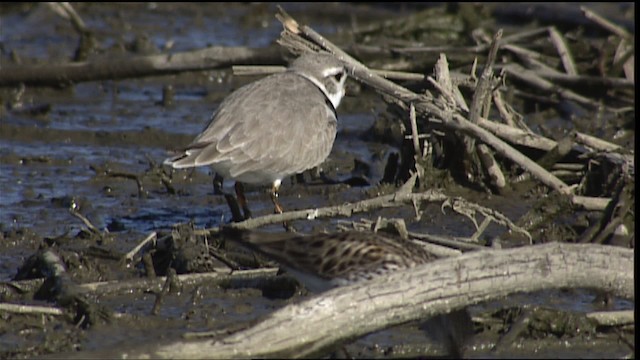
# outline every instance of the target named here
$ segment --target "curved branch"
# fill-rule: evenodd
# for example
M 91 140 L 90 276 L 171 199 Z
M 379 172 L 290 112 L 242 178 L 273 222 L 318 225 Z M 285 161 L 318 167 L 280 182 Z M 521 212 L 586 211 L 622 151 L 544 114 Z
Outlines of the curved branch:
M 344 216 L 348 217 L 354 214 L 380 208 L 400 206 L 414 202 L 431 201 L 443 201 L 449 198 L 441 192 L 436 190 L 429 190 L 421 193 L 410 193 L 398 191 L 392 194 L 381 196 L 352 203 L 319 208 L 294 211 L 289 211 L 278 214 L 272 214 L 246 220 L 241 222 L 228 224 L 230 227 L 241 229 L 251 229 L 266 225 L 297 220 L 306 219 L 310 220 L 325 217 Z M 217 228 L 204 230 L 209 231 L 217 232 Z
M 512 249 L 471 252 L 454 258 L 441 259 L 415 268 L 397 272 L 371 281 L 331 290 L 300 303 L 287 306 L 271 314 L 255 326 L 215 341 L 209 339 L 143 347 L 113 354 L 99 354 L 131 358 L 193 358 L 302 357 L 315 355 L 353 339 L 388 327 L 426 318 L 482 302 L 503 298 L 511 294 L 561 288 L 597 288 L 630 299 L 634 299 L 634 255 L 632 250 L 612 246 L 551 243 Z M 87 357 L 86 353 L 67 354 Z
M 407 104 L 413 102 L 416 109 L 420 114 L 428 116 L 432 115 L 440 118 L 444 126 L 461 131 L 491 146 L 496 152 L 521 166 L 546 185 L 562 194 L 571 195 L 572 191 L 566 184 L 542 167 L 510 146 L 488 131 L 469 121 L 458 113 L 450 114 L 435 104 L 427 96 L 417 94 L 403 87 L 385 79 L 373 73 L 364 65 L 335 45 L 307 26 L 300 25 L 292 18 L 281 10 L 277 16 L 286 28 L 278 42 L 289 49 L 301 44 L 295 41 L 301 40 L 303 35 L 312 40 L 312 44 L 316 44 L 332 53 L 339 59 L 343 61 L 349 70 L 350 76 L 362 82 L 383 93 L 393 97 Z

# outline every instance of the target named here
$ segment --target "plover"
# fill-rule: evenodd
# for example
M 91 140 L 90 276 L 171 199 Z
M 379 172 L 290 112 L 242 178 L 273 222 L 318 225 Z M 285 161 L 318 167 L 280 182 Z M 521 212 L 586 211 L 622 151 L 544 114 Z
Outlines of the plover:
M 245 218 L 250 217 L 250 212 L 244 198 L 242 183 L 271 185 L 271 197 L 276 212 L 281 213 L 282 209 L 277 200 L 278 192 L 282 179 L 320 165 L 328 156 L 335 140 L 337 124 L 337 109 L 345 93 L 346 72 L 342 63 L 327 53 L 306 53 L 294 60 L 285 72 L 271 75 L 239 88 L 226 97 L 215 112 L 206 128 L 187 146 L 178 154 L 165 160 L 164 164 L 177 168 L 185 168 L 208 165 L 212 166 L 218 176 L 236 181 L 236 193 L 245 213 Z

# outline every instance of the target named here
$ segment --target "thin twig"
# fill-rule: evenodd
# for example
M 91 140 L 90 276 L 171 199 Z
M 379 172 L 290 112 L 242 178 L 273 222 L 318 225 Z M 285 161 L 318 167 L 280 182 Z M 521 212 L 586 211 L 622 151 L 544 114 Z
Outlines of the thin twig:
M 69 212 L 74 216 L 80 219 L 87 227 L 90 231 L 96 235 L 102 236 L 102 234 L 98 229 L 98 228 L 91 223 L 86 217 L 79 212 L 73 207 L 69 207 Z
M 332 53 L 344 62 L 353 77 L 382 92 L 398 99 L 405 103 L 415 102 L 416 110 L 426 115 L 430 114 L 439 116 L 445 125 L 453 129 L 463 131 L 478 138 L 492 147 L 500 154 L 510 159 L 534 174 L 534 176 L 551 188 L 566 194 L 571 193 L 571 189 L 563 182 L 522 154 L 490 133 L 474 124 L 468 122 L 462 115 L 453 113 L 452 121 L 447 120 L 443 110 L 424 96 L 416 94 L 405 88 L 378 76 L 369 71 L 366 67 L 320 35 L 312 29 L 306 26 L 300 26 L 296 21 L 281 10 L 277 17 L 282 21 L 285 27 L 285 33 L 290 34 L 285 38 L 289 39 L 304 32 L 305 37 L 313 40 L 316 46 L 320 46 Z M 281 37 L 279 41 L 283 46 L 292 46 Z
M 154 230 L 154 232 L 152 232 L 135 247 L 124 256 L 124 260 L 131 261 L 135 255 L 141 249 L 148 243 L 151 242 L 155 242 L 157 239 L 157 234 Z
M 597 109 L 603 107 L 603 105 L 597 102 L 576 93 L 570 90 L 562 88 L 543 78 L 536 73 L 517 64 L 513 63 L 503 67 L 507 73 L 516 78 L 549 93 L 556 94 L 565 99 L 574 101 L 580 104 L 588 107 L 592 109 Z
M 487 218 L 489 218 L 498 224 L 505 226 L 511 231 L 520 233 L 527 237 L 531 244 L 533 240 L 529 232 L 513 223 L 510 219 L 503 214 L 495 210 L 487 208 L 478 204 L 470 202 L 460 197 L 457 197 L 443 203 L 443 207 L 448 205 L 455 211 L 468 217 L 474 221 L 473 217 L 477 211 L 478 212 Z M 476 223 L 476 228 L 480 228 L 479 227 Z
M 523 121 L 516 122 L 514 113 L 511 110 L 513 109 L 508 108 L 502 97 L 502 92 L 498 89 L 493 90 L 493 101 L 500 116 L 506 124 L 512 127 L 518 127 Z M 531 132 L 527 126 L 523 130 Z
M 233 65 L 232 69 L 234 76 L 246 76 L 267 75 L 286 71 L 286 67 L 282 66 L 245 65 Z M 382 70 L 378 70 L 372 69 L 373 72 L 382 77 L 389 79 L 404 81 L 424 81 L 426 75 L 418 73 L 400 71 Z
M 621 27 L 611 22 L 584 6 L 581 6 L 580 9 L 584 14 L 586 18 L 594 22 L 612 33 L 625 39 L 631 39 L 632 35 L 625 30 Z
M 411 134 L 415 155 L 417 161 L 421 154 L 419 140 L 418 135 L 419 135 L 417 126 L 415 110 L 413 103 L 410 104 L 410 109 L 409 116 L 412 134 Z
M 491 46 L 486 61 L 485 66 L 476 86 L 469 111 L 469 121 L 473 123 L 478 123 L 479 119 L 483 117 L 483 109 L 487 114 L 490 107 L 490 97 L 494 83 L 493 68 L 501 40 L 503 32 L 501 28 L 494 36 L 491 42 Z M 477 147 L 480 163 L 487 174 L 488 174 L 490 183 L 497 189 L 503 189 L 506 185 L 506 178 L 497 164 L 493 155 L 485 144 L 479 144 Z M 473 138 L 465 139 L 467 153 L 471 154 L 475 146 L 475 142 Z
M 392 51 L 400 53 L 452 53 L 456 52 L 471 53 L 482 53 L 486 51 L 490 48 L 490 43 L 482 44 L 470 47 L 450 46 L 432 46 L 430 47 L 426 46 L 416 47 L 393 48 Z M 532 29 L 506 36 L 502 39 L 502 44 L 507 44 L 519 41 L 531 37 L 537 36 L 548 31 L 547 26 L 542 28 Z
M 245 76 L 266 75 L 270 74 L 279 73 L 286 71 L 286 67 L 282 66 L 257 65 L 256 65 L 236 65 L 232 66 L 233 76 Z
M 622 149 L 619 145 L 614 144 L 596 137 L 576 131 L 577 132 L 573 132 L 574 140 L 579 143 L 589 147 L 594 150 L 599 151 L 618 151 Z
M 275 46 L 266 48 L 229 47 L 216 46 L 196 50 L 170 54 L 135 56 L 118 59 L 112 58 L 93 61 L 86 61 L 69 63 L 38 65 L 3 65 L 3 70 L 0 74 L 0 86 L 9 86 L 23 83 L 27 85 L 51 85 L 56 86 L 87 81 L 109 80 L 177 73 L 185 71 L 208 70 L 237 64 L 260 63 L 272 63 L 276 61 L 281 61 L 281 50 Z
M 491 92 L 492 88 L 493 72 L 493 67 L 500 44 L 500 40 L 502 36 L 502 28 L 494 36 L 493 41 L 492 39 L 490 50 L 482 73 L 477 83 L 470 108 L 469 113 L 469 122 L 478 123 L 478 119 L 482 117 L 481 114 L 483 104 Z
M 549 33 L 551 41 L 555 46 L 562 61 L 564 67 L 567 74 L 574 76 L 578 75 L 577 69 L 571 53 L 565 42 L 564 37 L 558 32 L 557 28 L 553 26 L 549 28 Z
M 482 222 L 478 227 L 476 231 L 469 239 L 474 242 L 478 242 L 479 241 L 479 237 L 483 234 L 492 221 L 492 219 L 488 217 L 485 217 Z
M 425 80 L 425 76 L 424 74 L 409 72 L 402 71 L 382 70 L 378 70 L 374 69 L 373 71 L 378 75 L 384 78 L 402 81 L 416 81 L 420 82 Z
M 229 224 L 228 226 L 240 229 L 252 229 L 271 224 L 280 223 L 284 221 L 289 221 L 305 219 L 310 220 L 323 217 L 346 216 L 351 216 L 356 213 L 368 211 L 373 209 L 400 206 L 415 201 L 443 201 L 448 197 L 437 190 L 430 190 L 422 193 L 403 193 L 399 191 L 393 194 L 378 197 L 364 200 L 358 202 L 321 208 L 282 212 L 281 214 L 274 214 L 248 219 L 244 221 Z M 218 228 L 214 227 L 200 231 L 196 230 L 195 234 L 218 233 Z
M 627 89 L 632 90 L 635 86 L 633 79 L 629 79 L 616 77 L 604 77 L 584 75 L 577 75 L 577 76 L 565 74 L 557 71 L 542 71 L 537 74 L 542 78 L 554 81 L 566 85 L 590 87 L 599 87 L 611 89 L 623 90 Z
M 229 273 L 212 272 L 177 275 L 177 280 L 184 284 L 197 284 L 202 283 L 211 284 L 223 282 L 232 280 L 237 281 L 251 281 L 257 278 L 262 278 L 270 276 L 274 276 L 278 273 L 278 268 L 263 268 L 261 269 L 236 271 Z M 166 281 L 166 277 L 157 277 L 153 278 L 143 278 L 131 280 L 121 280 L 81 284 L 76 287 L 81 293 L 91 292 L 104 294 L 104 293 L 129 291 L 136 290 L 148 290 L 152 289 L 158 292 Z
M 21 314 L 31 314 L 54 315 L 58 316 L 60 315 L 64 315 L 64 311 L 62 309 L 55 307 L 46 306 L 28 305 L 20 304 L 0 303 L 0 312 L 7 312 Z
M 413 232 L 409 232 L 408 235 L 412 238 L 420 239 L 437 245 L 444 246 L 462 251 L 484 250 L 488 249 L 487 247 L 465 241 L 461 241 L 454 237 L 447 237 L 438 235 L 428 234 Z

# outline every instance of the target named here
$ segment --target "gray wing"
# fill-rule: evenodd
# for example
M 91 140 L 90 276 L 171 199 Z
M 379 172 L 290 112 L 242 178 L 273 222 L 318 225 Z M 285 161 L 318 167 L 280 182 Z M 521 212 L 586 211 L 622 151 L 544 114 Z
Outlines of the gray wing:
M 187 148 L 184 153 L 168 160 L 174 167 L 191 167 L 226 162 L 231 176 L 236 177 L 244 173 L 266 168 L 273 173 L 295 174 L 318 165 L 328 156 L 335 138 L 337 121 L 333 108 L 325 102 L 326 98 L 318 88 L 309 81 L 293 73 L 283 73 L 270 76 L 245 86 L 232 93 L 221 105 L 208 126 Z

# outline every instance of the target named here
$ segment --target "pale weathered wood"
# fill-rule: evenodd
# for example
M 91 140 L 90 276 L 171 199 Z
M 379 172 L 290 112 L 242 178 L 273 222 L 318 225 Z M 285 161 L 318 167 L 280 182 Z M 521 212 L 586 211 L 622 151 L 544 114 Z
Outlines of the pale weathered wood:
M 611 292 L 618 296 L 634 299 L 633 250 L 611 246 L 551 243 L 504 250 L 481 251 L 464 254 L 458 257 L 438 260 L 425 265 L 359 284 L 335 289 L 313 297 L 301 303 L 287 306 L 275 312 L 253 327 L 220 339 L 177 342 L 170 344 L 154 345 L 108 353 L 90 354 L 84 353 L 64 354 L 70 357 L 95 355 L 124 358 L 230 358 L 300 357 L 317 355 L 351 340 L 388 327 L 441 314 L 473 304 L 503 298 L 511 294 L 561 288 L 592 288 Z

